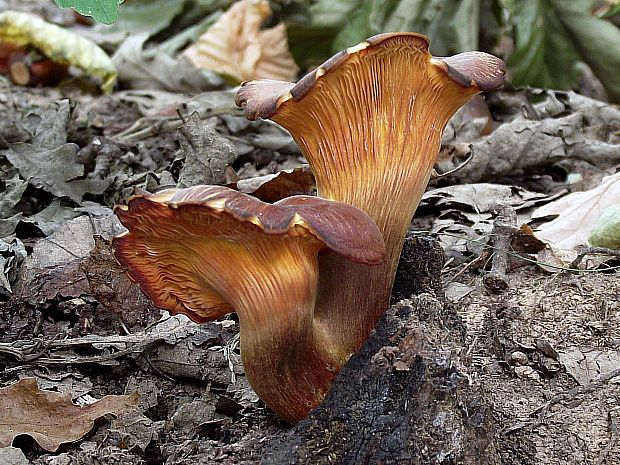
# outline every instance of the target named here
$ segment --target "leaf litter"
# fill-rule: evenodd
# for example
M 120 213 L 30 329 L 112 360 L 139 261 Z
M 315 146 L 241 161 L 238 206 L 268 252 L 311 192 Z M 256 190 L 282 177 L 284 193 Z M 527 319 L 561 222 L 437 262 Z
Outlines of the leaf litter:
M 96 419 L 107 414 L 118 414 L 132 408 L 137 403 L 137 395 L 129 396 L 107 396 L 95 402 L 81 407 L 72 403 L 71 395 L 39 390 L 36 379 L 32 378 L 25 378 L 5 388 L 0 389 L 0 410 L 11 413 L 0 422 L 0 447 L 10 446 L 14 438 L 19 435 L 25 434 L 34 438 L 40 446 L 49 451 L 56 451 L 62 443 L 70 442 L 80 439 L 93 427 Z
M 56 388 L 76 399 L 142 393 L 137 409 L 110 420 L 104 417 L 84 440 L 56 455 L 27 450 L 36 464 L 75 459 L 91 463 L 104 456 L 128 463 L 146 463 L 147 456 L 171 464 L 202 460 L 207 463 L 236 463 L 268 438 L 282 436 L 287 430 L 259 402 L 244 376 L 235 339 L 238 327 L 234 319 L 200 326 L 151 307 L 113 258 L 108 238 L 117 232 L 109 208 L 141 188 L 152 192 L 164 187 L 197 183 L 205 175 L 271 201 L 290 194 L 314 192 L 314 182 L 290 136 L 272 123 L 247 121 L 237 115 L 221 78 L 207 72 L 196 85 L 186 78 L 194 67 L 185 68 L 174 56 L 179 47 L 158 62 L 158 47 L 140 36 L 128 36 L 126 45 L 133 47 L 128 60 L 117 62 L 125 86 L 144 86 L 103 97 L 79 97 L 70 102 L 56 89 L 22 90 L 0 81 L 0 97 L 11 104 L 0 107 L 0 179 L 7 188 L 0 201 L 5 276 L 11 287 L 0 301 L 0 365 L 4 370 L 1 384 L 8 387 L 19 377 L 36 376 L 44 389 Z M 489 111 L 454 118 L 446 132 L 438 172 L 445 173 L 471 158 L 463 167 L 434 181 L 437 188 L 428 192 L 414 224 L 432 231 L 447 249 L 449 260 L 444 270 L 449 295 L 467 324 L 471 376 L 494 394 L 500 416 L 530 424 L 530 414 L 546 402 L 545 393 L 561 393 L 577 382 L 589 383 L 618 368 L 617 275 L 575 276 L 573 282 L 563 275 L 545 276 L 517 258 L 508 260 L 505 276 L 509 288 L 496 295 L 482 285 L 482 279 L 493 267 L 498 207 L 511 207 L 517 214 L 508 252 L 535 259 L 515 242 L 525 234 L 518 226 L 531 222 L 534 209 L 572 190 L 590 187 L 615 171 L 619 118 L 617 108 L 573 93 L 531 90 L 504 91 L 485 99 Z M 548 424 L 534 428 L 533 442 L 544 463 L 562 463 L 560 446 L 570 438 L 583 438 L 575 450 L 599 450 L 607 439 L 607 412 L 613 410 L 614 388 L 604 387 L 584 399 L 584 408 L 559 404 L 569 422 L 550 419 Z M 543 335 L 560 355 L 558 363 L 537 341 Z M 42 170 L 38 162 L 58 150 L 63 156 Z M 579 374 L 585 364 L 598 370 Z M 487 128 L 491 114 L 494 128 Z M 63 159 L 67 170 L 58 169 Z

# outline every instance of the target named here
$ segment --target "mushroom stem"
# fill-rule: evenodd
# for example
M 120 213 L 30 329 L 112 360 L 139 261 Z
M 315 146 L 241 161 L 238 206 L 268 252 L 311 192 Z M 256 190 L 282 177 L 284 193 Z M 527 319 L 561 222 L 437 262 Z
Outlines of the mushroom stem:
M 369 181 L 368 187 L 364 192 L 368 195 L 346 196 L 346 189 L 336 194 L 322 186 L 317 176 L 317 185 L 318 195 L 329 198 L 348 197 L 345 201 L 365 211 L 376 223 L 384 238 L 387 251 L 387 261 L 379 266 L 370 267 L 349 262 L 335 254 L 329 253 L 320 257 L 320 277 L 317 300 L 317 319 L 322 317 L 322 309 L 326 309 L 326 318 L 332 328 L 332 332 L 340 332 L 351 353 L 356 352 L 364 342 L 389 305 L 397 267 L 405 236 L 414 213 L 421 199 L 430 176 L 437 150 L 417 153 L 412 149 L 411 157 L 414 163 L 403 163 L 397 183 L 402 188 L 385 186 L 383 180 L 376 182 Z M 392 191 L 394 195 L 380 203 L 374 198 L 376 193 Z M 433 131 L 438 133 L 435 142 L 439 148 L 440 131 Z M 393 157 L 391 150 L 386 150 L 385 158 Z M 351 318 L 352 312 L 364 316 L 359 318 Z M 348 279 L 340 279 L 344 275 Z M 429 138 L 435 135 L 431 133 Z
M 251 268 L 241 267 L 235 270 L 235 279 L 230 279 L 224 270 L 218 270 L 205 277 L 212 283 L 218 277 L 227 300 L 234 302 L 239 319 L 241 334 L 240 348 L 245 373 L 251 385 L 261 399 L 287 422 L 295 423 L 301 419 L 324 398 L 334 377 L 346 359 L 343 351 L 338 348 L 338 338 L 326 332 L 314 321 L 315 299 L 318 277 L 317 244 L 292 237 L 285 246 L 277 248 L 266 244 L 258 244 L 247 251 L 249 263 L 265 263 L 258 271 L 256 265 Z M 213 262 L 213 255 L 209 253 L 209 260 Z M 246 289 L 255 289 L 251 294 Z

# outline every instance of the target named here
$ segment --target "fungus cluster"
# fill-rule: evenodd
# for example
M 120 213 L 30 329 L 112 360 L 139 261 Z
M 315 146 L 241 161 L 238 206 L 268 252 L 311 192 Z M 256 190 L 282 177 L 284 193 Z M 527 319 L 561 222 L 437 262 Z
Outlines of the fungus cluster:
M 269 407 L 291 424 L 301 419 L 321 401 L 342 364 L 363 344 L 388 304 L 404 236 L 429 179 L 439 149 L 442 131 L 453 113 L 474 94 L 501 87 L 506 70 L 503 61 L 482 52 L 468 52 L 444 59 L 430 56 L 427 37 L 413 33 L 380 34 L 337 54 L 296 83 L 266 80 L 250 81 L 241 86 L 236 99 L 249 119 L 270 118 L 289 130 L 305 155 L 317 180 L 318 197 L 292 197 L 270 205 L 223 187 L 203 186 L 134 197 L 116 212 L 129 232 L 115 240 L 116 256 L 155 304 L 174 313 L 185 313 L 196 321 L 209 321 L 234 310 L 239 314 L 242 358 L 250 384 Z

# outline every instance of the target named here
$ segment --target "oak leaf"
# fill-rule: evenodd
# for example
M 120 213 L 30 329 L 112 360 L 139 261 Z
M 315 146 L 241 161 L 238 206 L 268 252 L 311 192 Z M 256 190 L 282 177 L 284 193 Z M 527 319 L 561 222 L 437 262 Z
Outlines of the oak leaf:
M 285 26 L 281 24 L 269 29 L 260 29 L 261 24 L 272 14 L 268 0 L 241 0 L 233 5 L 217 22 L 192 45 L 182 53 L 198 68 L 210 69 L 239 82 L 251 79 L 271 79 L 295 81 L 299 70 L 289 50 Z
M 56 451 L 62 443 L 75 441 L 81 438 L 92 429 L 95 420 L 107 414 L 119 414 L 136 407 L 138 398 L 137 394 L 128 395 L 110 395 L 84 407 L 79 407 L 71 402 L 71 393 L 61 393 L 39 389 L 35 378 L 25 378 L 0 390 L 0 448 L 10 446 L 16 436 L 25 434 L 31 436 L 43 448 L 52 452 Z

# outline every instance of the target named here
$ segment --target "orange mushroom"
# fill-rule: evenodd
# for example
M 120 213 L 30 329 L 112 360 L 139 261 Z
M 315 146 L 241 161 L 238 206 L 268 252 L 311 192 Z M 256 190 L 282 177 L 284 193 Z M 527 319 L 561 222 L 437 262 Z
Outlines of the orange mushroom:
M 474 94 L 502 87 L 506 65 L 499 59 L 483 52 L 468 52 L 446 58 L 432 57 L 428 51 L 429 41 L 425 36 L 414 33 L 389 33 L 378 35 L 335 55 L 296 83 L 267 80 L 248 81 L 237 92 L 236 103 L 244 108 L 248 119 L 268 118 L 288 129 L 308 160 L 316 178 L 318 196 L 348 203 L 365 211 L 376 223 L 384 236 L 389 258 L 384 265 L 370 269 L 353 264 L 331 253 L 321 258 L 321 280 L 319 284 L 318 308 L 330 308 L 330 318 L 340 320 L 336 327 L 344 328 L 350 317 L 350 308 L 356 308 L 364 317 L 352 321 L 341 337 L 347 340 L 352 353 L 359 348 L 388 306 L 395 273 L 407 229 L 427 184 L 440 147 L 441 135 L 450 117 Z
M 272 205 L 225 187 L 213 186 L 198 186 L 185 189 L 169 189 L 156 194 L 132 197 L 126 206 L 116 207 L 116 213 L 128 232 L 114 240 L 115 255 L 146 294 L 158 306 L 174 313 L 182 313 L 199 322 L 212 320 L 234 311 L 238 313 L 241 332 L 241 356 L 248 379 L 260 398 L 282 418 L 291 423 L 297 422 L 321 402 L 333 379 L 349 355 L 348 347 L 343 347 L 338 336 L 341 332 L 329 318 L 317 318 L 315 307 L 319 274 L 318 253 L 326 249 L 362 266 L 377 265 L 385 260 L 385 249 L 381 234 L 370 218 L 360 210 L 347 204 L 306 196 L 290 197 Z M 324 316 L 330 309 L 323 309 L 319 313 Z

